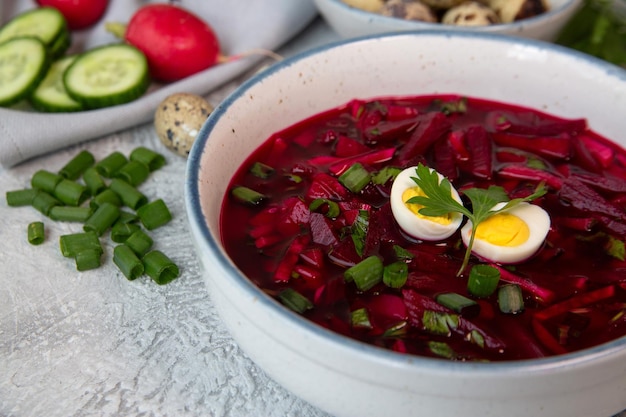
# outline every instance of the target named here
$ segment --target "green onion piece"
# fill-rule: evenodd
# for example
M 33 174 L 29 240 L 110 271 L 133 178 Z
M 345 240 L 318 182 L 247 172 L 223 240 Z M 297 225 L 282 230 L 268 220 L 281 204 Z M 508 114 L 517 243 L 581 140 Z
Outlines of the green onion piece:
M 372 327 L 367 309 L 364 307 L 355 310 L 351 312 L 351 323 L 352 327 L 357 328 L 371 329 Z
M 136 213 L 129 212 L 124 210 L 120 210 L 120 215 L 116 223 L 136 223 L 139 219 L 139 218 Z
M 101 259 L 102 251 L 97 249 L 85 249 L 80 251 L 76 254 L 75 258 L 76 270 L 81 271 L 95 269 L 101 266 Z
M 165 285 L 179 276 L 179 267 L 173 262 L 163 253 L 157 250 L 152 251 L 147 253 L 142 259 L 144 266 L 145 273 L 153 279 L 158 285 Z
M 75 156 L 64 166 L 59 170 L 59 175 L 69 180 L 75 180 L 79 178 L 89 167 L 93 166 L 95 162 L 95 158 L 89 151 L 83 150 Z
M 61 206 L 55 206 L 50 209 L 48 216 L 52 219 L 56 221 L 75 222 L 79 222 L 83 223 L 90 217 L 93 212 L 91 208 L 87 207 Z
M 74 206 L 78 206 L 84 202 L 89 196 L 87 189 L 85 186 L 77 182 L 66 179 L 62 179 L 55 188 L 53 195 L 62 202 L 67 205 Z
M 319 198 L 315 199 L 310 203 L 309 208 L 310 211 L 324 214 L 327 217 L 333 219 L 340 215 L 340 210 L 339 206 L 336 202 L 323 198 Z
M 99 174 L 107 178 L 113 178 L 117 171 L 127 163 L 127 159 L 121 152 L 115 151 L 103 159 L 96 163 L 95 168 Z
M 423 314 L 422 320 L 425 330 L 433 334 L 448 336 L 451 334 L 452 329 L 457 329 L 459 322 L 459 315 L 446 313 L 429 310 L 425 310 Z
M 130 160 L 115 173 L 115 177 L 120 178 L 124 180 L 132 186 L 136 186 L 144 182 L 148 177 L 150 173 L 150 170 L 148 166 L 142 162 Z
M 116 222 L 111 229 L 111 239 L 113 242 L 120 243 L 124 242 L 136 231 L 141 228 L 136 224 L 132 223 Z
M 457 356 L 455 352 L 446 342 L 433 341 L 428 341 L 428 346 L 430 351 L 435 355 L 444 358 L 448 359 L 452 359 Z
M 287 288 L 279 293 L 278 297 L 282 304 L 286 306 L 297 313 L 302 314 L 313 307 L 312 302 L 307 298 L 295 290 L 291 288 Z
M 119 216 L 120 209 L 111 203 L 105 202 L 97 208 L 89 218 L 85 222 L 82 229 L 86 232 L 91 231 L 95 232 L 99 236 L 100 236 L 113 225 Z
M 407 321 L 401 321 L 386 329 L 383 333 L 382 336 L 388 338 L 395 338 L 405 336 L 407 332 Z
M 347 189 L 354 193 L 360 192 L 370 181 L 371 174 L 359 163 L 356 163 L 351 166 L 342 174 L 338 178 L 339 182 L 343 184 Z
M 94 196 L 98 194 L 103 191 L 107 187 L 105 181 L 96 169 L 95 167 L 91 167 L 84 171 L 82 178 L 90 194 Z
M 27 234 L 28 242 L 33 245 L 38 245 L 43 243 L 45 236 L 44 223 L 40 221 L 36 221 L 30 223 L 27 228 Z
M 383 283 L 391 288 L 400 288 L 404 286 L 407 280 L 408 276 L 408 266 L 405 262 L 397 261 L 385 266 L 383 270 Z
M 130 247 L 139 257 L 143 256 L 149 251 L 153 244 L 153 239 L 142 230 L 139 229 L 134 232 L 127 238 L 125 242 L 126 246 Z
M 122 200 L 123 204 L 135 210 L 148 202 L 147 197 L 140 192 L 134 187 L 123 180 L 118 178 L 113 178 L 109 185 L 110 189 L 117 193 Z
M 137 161 L 143 163 L 149 167 L 150 171 L 154 171 L 160 168 L 165 165 L 166 161 L 164 156 L 152 150 L 145 147 L 136 147 L 130 154 L 129 159 L 132 161 Z
M 158 199 L 144 205 L 137 210 L 137 214 L 140 220 L 146 229 L 151 230 L 155 229 L 167 223 L 172 219 L 172 215 L 164 201 L 162 199 Z
M 467 286 L 469 293 L 477 297 L 488 297 L 496 291 L 500 278 L 500 272 L 498 269 L 486 264 L 477 264 L 479 265 L 474 265 L 470 271 Z
M 255 206 L 261 204 L 265 200 L 266 196 L 258 192 L 247 187 L 241 186 L 234 186 L 231 191 L 231 195 L 238 201 L 246 204 Z
M 133 280 L 144 274 L 144 265 L 141 260 L 137 256 L 133 250 L 124 244 L 115 246 L 113 253 L 113 261 L 128 280 Z
M 393 247 L 394 253 L 397 259 L 400 260 L 409 260 L 413 259 L 415 255 L 409 251 L 398 245 L 394 245 Z
M 438 294 L 435 299 L 440 304 L 466 317 L 476 317 L 480 312 L 480 306 L 477 302 L 457 293 L 448 293 Z
M 470 332 L 468 336 L 468 340 L 472 343 L 477 345 L 482 348 L 484 348 L 485 344 L 484 336 L 477 330 L 475 329 Z
M 374 255 L 372 255 L 353 266 L 347 269 L 344 273 L 344 280 L 347 282 L 354 282 L 357 287 L 360 291 L 366 291 L 370 289 L 380 282 L 382 281 L 383 271 L 383 264 L 380 258 Z
M 372 183 L 376 185 L 384 185 L 389 181 L 394 179 L 402 170 L 402 169 L 396 167 L 388 166 L 375 173 L 371 177 Z
M 34 197 L 40 190 L 34 188 L 30 188 L 26 189 L 8 191 L 5 193 L 7 205 L 11 207 L 15 207 L 31 205 Z
M 65 257 L 76 257 L 79 252 L 90 249 L 99 251 L 100 253 L 104 253 L 99 239 L 95 232 L 86 232 L 70 234 L 60 236 L 59 240 L 61 252 Z
M 63 177 L 57 174 L 42 169 L 36 172 L 31 178 L 31 186 L 38 189 L 42 190 L 50 194 L 54 194 L 54 191 L 57 185 L 63 178 Z
M 353 223 L 350 228 L 351 233 L 351 237 L 356 251 L 360 258 L 363 256 L 363 252 L 365 248 L 365 243 L 369 226 L 369 211 L 365 210 L 360 210 L 358 215 Z
M 524 309 L 524 303 L 522 291 L 519 285 L 515 284 L 508 284 L 500 287 L 498 293 L 498 299 L 499 307 L 501 312 L 507 314 L 516 314 L 521 313 Z
M 89 203 L 91 208 L 95 210 L 104 203 L 106 202 L 114 205 L 120 207 L 123 203 L 119 195 L 111 189 L 107 188 L 96 195 L 91 199 Z
M 48 193 L 44 191 L 38 190 L 38 191 L 33 198 L 31 204 L 32 206 L 43 214 L 48 216 L 50 211 L 52 207 L 57 206 L 63 204 L 57 199 Z
M 267 179 L 273 175 L 275 171 L 271 166 L 264 164 L 260 162 L 254 162 L 250 169 L 250 173 L 256 177 L 263 179 Z

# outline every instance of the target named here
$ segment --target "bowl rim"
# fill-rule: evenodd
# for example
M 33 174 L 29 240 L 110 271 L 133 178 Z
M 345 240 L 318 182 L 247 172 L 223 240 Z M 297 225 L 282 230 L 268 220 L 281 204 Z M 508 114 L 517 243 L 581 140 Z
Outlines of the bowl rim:
M 200 195 L 200 170 L 203 152 L 212 131 L 231 106 L 257 84 L 297 62 L 342 46 L 382 39 L 409 37 L 433 37 L 441 38 L 460 37 L 495 42 L 521 44 L 545 49 L 560 55 L 566 55 L 576 60 L 586 61 L 608 75 L 612 75 L 626 82 L 626 71 L 615 65 L 594 57 L 559 45 L 537 40 L 496 34 L 465 31 L 419 30 L 369 35 L 336 41 L 306 50 L 273 64 L 245 81 L 217 105 L 202 127 L 190 151 L 186 168 L 185 193 L 185 203 L 188 219 L 197 248 L 211 252 L 221 268 L 229 273 L 229 280 L 245 294 L 291 326 L 301 328 L 306 332 L 341 349 L 348 349 L 364 358 L 393 366 L 409 367 L 417 371 L 442 372 L 459 375 L 488 376 L 503 375 L 514 371 L 519 375 L 543 374 L 548 371 L 585 367 L 591 363 L 626 355 L 626 336 L 589 348 L 565 354 L 533 359 L 486 362 L 461 362 L 402 353 L 368 344 L 334 332 L 316 324 L 293 312 L 265 293 L 239 270 L 221 248 L 220 237 L 214 238 L 204 218 Z M 220 206 L 224 198 L 223 194 L 220 199 Z
M 499 32 L 504 29 L 513 31 L 522 29 L 528 26 L 533 26 L 538 25 L 544 22 L 548 23 L 554 18 L 573 9 L 581 7 L 583 0 L 567 0 L 558 7 L 551 8 L 545 12 L 538 15 L 508 23 L 498 23 L 485 26 L 460 26 L 448 25 L 443 29 L 436 29 L 446 31 L 462 31 L 466 30 L 478 33 L 486 33 Z M 375 20 L 382 22 L 388 25 L 395 25 L 402 29 L 415 29 L 428 30 L 442 27 L 442 23 L 436 22 L 414 21 L 396 17 L 386 16 L 377 13 L 364 10 L 351 6 L 340 0 L 312 0 L 317 4 L 324 2 L 332 4 L 336 7 L 343 9 L 347 13 L 351 13 L 371 23 Z M 324 15 L 324 12 L 320 10 L 320 14 Z

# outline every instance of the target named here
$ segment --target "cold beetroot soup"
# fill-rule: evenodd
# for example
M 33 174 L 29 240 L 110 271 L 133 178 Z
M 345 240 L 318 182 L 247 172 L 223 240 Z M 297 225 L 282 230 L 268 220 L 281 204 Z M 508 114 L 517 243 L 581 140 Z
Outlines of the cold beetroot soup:
M 398 352 L 453 360 L 490 361 L 529 359 L 561 354 L 591 347 L 626 335 L 626 150 L 590 130 L 584 119 L 564 119 L 526 108 L 477 98 L 442 95 L 354 100 L 273 134 L 236 172 L 222 206 L 220 224 L 224 248 L 238 268 L 261 289 L 307 319 L 343 335 Z M 407 210 L 409 196 L 392 199 L 393 182 L 408 168 L 408 183 L 419 167 L 424 177 L 431 170 L 434 188 L 446 182 L 457 192 L 462 209 L 475 216 L 490 199 L 483 198 L 487 189 L 504 198 L 498 200 L 545 213 L 538 217 L 514 215 L 513 208 L 477 223 L 475 239 L 469 245 L 461 233 L 473 229 L 468 216 L 459 212 L 452 229 L 443 235 L 431 234 L 431 220 L 448 225 L 452 215 L 426 216 L 426 234 L 414 233 L 399 222 L 398 205 Z M 417 195 L 435 201 L 427 186 L 412 185 Z M 423 214 L 424 203 L 407 216 L 410 223 Z M 524 254 L 517 248 L 534 239 L 537 245 Z M 499 258 L 500 248 L 506 246 L 513 256 Z M 479 252 L 482 243 L 497 249 Z

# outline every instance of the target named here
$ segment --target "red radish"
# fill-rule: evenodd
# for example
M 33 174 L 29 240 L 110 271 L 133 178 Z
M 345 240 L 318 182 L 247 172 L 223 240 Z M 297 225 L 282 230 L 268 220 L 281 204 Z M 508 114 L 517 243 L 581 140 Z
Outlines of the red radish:
M 108 30 L 144 52 L 147 58 L 153 79 L 165 82 L 175 81 L 191 75 L 215 65 L 220 60 L 220 47 L 217 37 L 211 27 L 204 21 L 192 13 L 178 6 L 167 4 L 149 4 L 138 9 L 127 25 L 111 23 L 106 25 Z
M 109 0 L 35 0 L 39 6 L 48 6 L 53 7 L 60 11 L 67 21 L 68 27 L 72 30 L 78 30 L 87 28 L 92 26 L 100 20 L 104 14 L 108 6 Z

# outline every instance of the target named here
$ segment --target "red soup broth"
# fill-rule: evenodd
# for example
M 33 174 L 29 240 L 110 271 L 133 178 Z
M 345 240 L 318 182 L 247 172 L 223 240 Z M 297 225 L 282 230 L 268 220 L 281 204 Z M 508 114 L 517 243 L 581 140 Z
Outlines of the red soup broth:
M 445 95 L 354 100 L 275 133 L 256 150 L 237 171 L 228 190 L 243 186 L 264 196 L 253 203 L 243 202 L 232 193 L 222 202 L 221 231 L 224 248 L 240 270 L 262 290 L 319 325 L 360 341 L 400 352 L 456 360 L 515 360 L 550 356 L 588 348 L 626 335 L 626 263 L 623 256 L 626 237 L 626 151 L 590 130 L 585 119 L 563 119 L 531 109 L 482 99 Z M 472 255 L 468 267 L 458 276 L 465 250 L 458 231 L 443 242 L 419 241 L 403 233 L 393 218 L 388 199 L 393 178 L 384 174 L 420 164 L 429 166 L 448 178 L 461 195 L 467 187 L 486 188 L 492 185 L 502 186 L 510 198 L 529 196 L 542 181 L 548 193 L 532 202 L 547 210 L 552 222 L 544 244 L 534 256 L 516 265 L 494 265 L 502 271 L 499 286 L 514 284 L 521 288 L 524 309 L 513 314 L 501 312 L 497 292 L 483 298 L 473 297 L 466 288 L 471 266 L 491 262 Z M 398 289 L 381 282 L 363 292 L 343 277 L 346 269 L 375 254 L 386 265 L 399 261 L 408 264 L 408 280 Z M 374 177 L 360 192 L 351 192 L 337 178 L 357 161 Z M 454 311 L 436 301 L 441 293 L 457 293 L 478 303 L 471 313 Z

